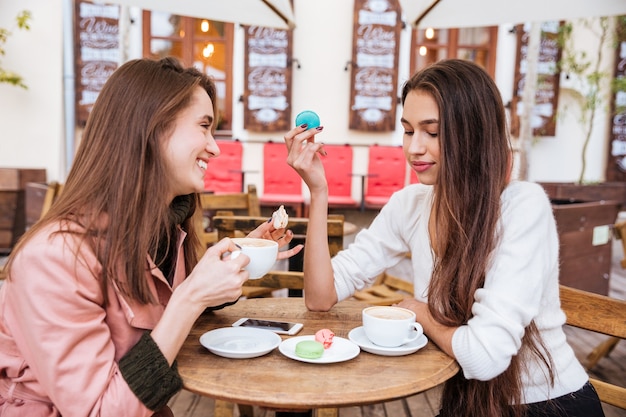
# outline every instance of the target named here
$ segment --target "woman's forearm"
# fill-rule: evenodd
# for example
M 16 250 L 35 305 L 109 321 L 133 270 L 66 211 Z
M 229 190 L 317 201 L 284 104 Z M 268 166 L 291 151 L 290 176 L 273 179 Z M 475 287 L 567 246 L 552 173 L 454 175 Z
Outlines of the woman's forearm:
M 203 311 L 202 305 L 195 309 L 192 302 L 187 298 L 181 294 L 183 287 L 181 286 L 173 294 L 161 318 L 151 333 L 151 336 L 158 346 L 170 365 L 173 363 L 196 320 Z
M 327 311 L 338 301 L 334 285 L 333 272 L 330 259 L 328 240 L 328 196 L 327 191 L 321 190 L 317 192 L 312 192 L 309 213 L 309 223 L 307 231 L 304 254 L 304 288 L 305 302 L 308 309 L 316 311 Z

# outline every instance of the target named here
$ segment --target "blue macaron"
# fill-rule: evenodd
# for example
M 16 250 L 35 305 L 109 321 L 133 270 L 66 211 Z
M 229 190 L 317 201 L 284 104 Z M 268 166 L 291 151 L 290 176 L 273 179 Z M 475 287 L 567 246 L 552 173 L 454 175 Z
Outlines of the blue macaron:
M 296 126 L 300 126 L 307 123 L 307 130 L 310 129 L 319 127 L 321 124 L 319 116 L 315 112 L 308 110 L 306 110 L 299 113 L 296 118 L 295 122 Z

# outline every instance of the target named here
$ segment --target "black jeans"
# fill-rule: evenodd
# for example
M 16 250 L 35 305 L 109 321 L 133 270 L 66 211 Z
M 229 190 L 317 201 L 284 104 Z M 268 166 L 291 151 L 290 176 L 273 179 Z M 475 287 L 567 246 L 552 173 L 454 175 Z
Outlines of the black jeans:
M 596 392 L 591 383 L 587 382 L 580 390 L 551 400 L 528 404 L 525 417 L 605 417 L 602 409 L 601 404 Z
M 528 404 L 526 417 L 604 417 L 600 401 L 594 388 L 589 381 L 580 390 L 551 400 L 537 403 Z

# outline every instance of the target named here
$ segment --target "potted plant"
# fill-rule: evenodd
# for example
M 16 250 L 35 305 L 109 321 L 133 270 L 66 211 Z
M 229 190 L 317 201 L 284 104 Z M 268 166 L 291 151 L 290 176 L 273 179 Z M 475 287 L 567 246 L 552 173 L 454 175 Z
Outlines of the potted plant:
M 0 65 L 0 83 L 7 83 L 27 89 L 27 87 L 23 79 L 19 74 L 6 70 Z M 31 18 L 31 14 L 30 11 L 24 10 L 16 16 L 17 29 L 30 30 L 29 22 Z M 5 54 L 4 46 L 12 32 L 5 28 L 0 28 L 0 56 L 4 56 Z
M 598 110 L 604 105 L 602 92 L 610 90 L 612 75 L 602 71 L 601 64 L 606 43 L 612 41 L 611 28 L 615 27 L 616 31 L 626 26 L 626 17 L 618 17 L 613 27 L 609 18 L 599 18 L 598 46 L 596 55 L 588 57 L 585 51 L 575 50 L 572 39 L 573 26 L 570 22 L 562 25 L 559 40 L 563 53 L 559 65 L 562 72 L 570 82 L 565 84 L 571 87 L 564 90 L 575 98 L 578 105 L 578 118 L 584 137 L 581 153 L 581 170 L 577 182 L 557 182 L 541 183 L 551 199 L 559 233 L 561 248 L 560 256 L 561 270 L 560 279 L 563 284 L 602 294 L 608 294 L 612 254 L 612 229 L 620 209 L 626 206 L 626 182 L 585 182 L 585 173 L 587 166 L 587 151 Z M 623 83 L 613 83 L 612 88 L 623 88 Z M 589 25 L 589 21 L 583 21 L 583 25 Z

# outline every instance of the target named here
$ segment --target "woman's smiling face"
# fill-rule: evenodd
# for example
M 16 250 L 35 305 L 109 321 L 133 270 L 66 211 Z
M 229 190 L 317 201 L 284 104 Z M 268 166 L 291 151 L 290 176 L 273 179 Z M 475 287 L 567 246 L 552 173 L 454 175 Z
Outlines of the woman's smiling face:
M 420 183 L 434 185 L 438 179 L 440 157 L 439 130 L 439 110 L 436 102 L 431 94 L 418 90 L 412 90 L 407 95 L 403 107 L 401 122 L 404 129 L 403 140 L 403 148 L 405 156 L 410 166 L 416 173 Z
M 170 137 L 166 139 L 164 153 L 170 181 L 170 199 L 182 195 L 204 191 L 204 177 L 210 158 L 216 157 L 221 153 L 212 134 L 212 129 L 215 118 L 211 99 L 203 88 L 197 87 L 194 92 L 189 106 L 180 113 L 176 119 L 174 129 Z

